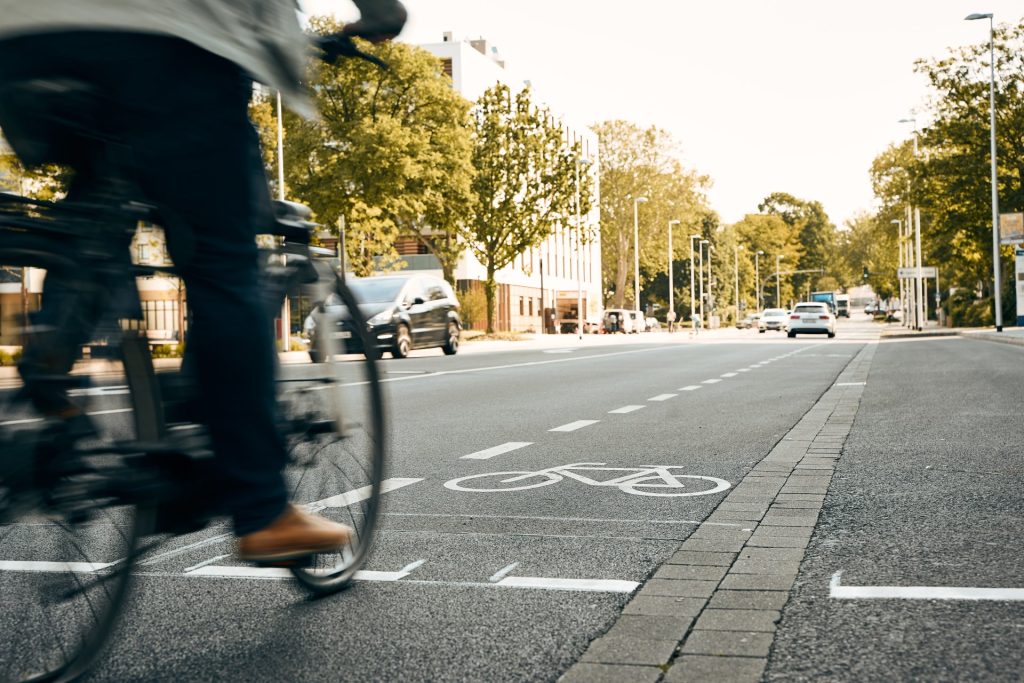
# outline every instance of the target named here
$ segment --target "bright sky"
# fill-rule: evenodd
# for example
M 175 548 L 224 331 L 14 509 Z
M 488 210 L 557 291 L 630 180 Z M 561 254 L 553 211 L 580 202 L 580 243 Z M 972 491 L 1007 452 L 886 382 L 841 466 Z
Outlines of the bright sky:
M 457 39 L 484 37 L 499 50 L 516 77 L 530 80 L 537 94 L 556 111 L 583 123 L 622 117 L 643 125 L 655 124 L 672 132 L 682 147 L 685 163 L 712 177 L 711 203 L 726 223 L 738 220 L 768 194 L 777 190 L 821 202 L 838 225 L 874 203 L 868 173 L 872 159 L 890 143 L 910 135 L 910 125 L 897 123 L 923 104 L 927 93 L 923 77 L 912 72 L 915 58 L 944 56 L 947 47 L 988 41 L 988 21 L 963 21 L 972 12 L 993 12 L 997 22 L 1016 23 L 1024 14 L 1019 0 L 860 0 L 852 3 L 827 0 L 633 0 L 628 3 L 607 3 L 594 0 L 403 0 L 412 16 L 401 40 L 412 43 L 440 42 L 443 31 L 452 31 Z M 307 11 L 349 19 L 357 14 L 348 0 L 302 0 Z

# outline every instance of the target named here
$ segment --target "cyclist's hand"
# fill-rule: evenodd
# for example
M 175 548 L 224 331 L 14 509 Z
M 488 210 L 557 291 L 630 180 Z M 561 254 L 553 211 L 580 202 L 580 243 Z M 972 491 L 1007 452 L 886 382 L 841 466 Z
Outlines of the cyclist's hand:
M 407 20 L 407 11 L 399 0 L 354 0 L 361 13 L 361 18 L 357 21 L 345 25 L 342 31 L 343 35 L 362 38 L 374 43 L 379 43 L 395 38 L 402 30 Z

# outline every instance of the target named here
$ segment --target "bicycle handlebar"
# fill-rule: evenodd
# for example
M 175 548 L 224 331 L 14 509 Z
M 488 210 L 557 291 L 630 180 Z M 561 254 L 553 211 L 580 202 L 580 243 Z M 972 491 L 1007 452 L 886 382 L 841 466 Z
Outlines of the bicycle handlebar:
M 340 57 L 361 59 L 386 70 L 389 68 L 388 64 L 378 57 L 362 51 L 355 43 L 350 35 L 338 33 L 317 37 L 313 42 L 322 53 L 320 57 L 325 63 L 334 64 Z

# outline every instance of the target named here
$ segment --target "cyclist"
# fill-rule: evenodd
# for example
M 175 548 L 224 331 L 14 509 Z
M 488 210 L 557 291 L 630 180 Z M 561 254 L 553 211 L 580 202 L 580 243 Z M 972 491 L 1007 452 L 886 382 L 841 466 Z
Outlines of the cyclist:
M 300 27 L 294 0 L 0 0 L 0 87 L 32 81 L 85 83 L 101 109 L 94 116 L 96 140 L 112 140 L 131 152 L 132 185 L 159 211 L 167 229 L 168 248 L 186 283 L 193 322 L 188 341 L 199 386 L 198 406 L 208 427 L 223 481 L 224 505 L 232 516 L 241 559 L 257 561 L 282 560 L 342 548 L 353 531 L 288 504 L 282 472 L 288 456 L 275 426 L 275 345 L 258 286 L 257 228 L 270 222 L 270 197 L 255 132 L 246 115 L 254 79 L 279 90 L 301 114 L 314 111 L 299 85 L 309 44 Z M 53 384 L 39 381 L 40 376 L 66 373 L 97 322 L 99 307 L 53 277 L 44 284 L 43 304 L 32 324 L 35 343 L 27 344 L 20 368 L 32 404 L 57 424 L 81 426 L 87 419 Z M 75 171 L 68 198 L 85 199 L 104 185 L 102 150 L 85 145 L 69 150 L 54 139 L 41 141 L 49 156 L 41 155 L 38 122 L 15 98 L 0 100 L 0 123 L 13 149 L 27 162 L 62 161 Z M 384 41 L 399 34 L 407 15 L 399 0 L 354 0 L 362 17 L 344 28 L 343 35 Z

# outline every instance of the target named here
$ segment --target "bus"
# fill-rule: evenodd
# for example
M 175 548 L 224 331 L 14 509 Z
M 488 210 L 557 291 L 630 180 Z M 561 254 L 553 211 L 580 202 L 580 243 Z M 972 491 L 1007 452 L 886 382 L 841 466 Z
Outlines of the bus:
M 817 292 L 812 292 L 810 296 L 810 301 L 827 304 L 833 315 L 837 315 L 836 293 L 831 291 L 819 291 Z

